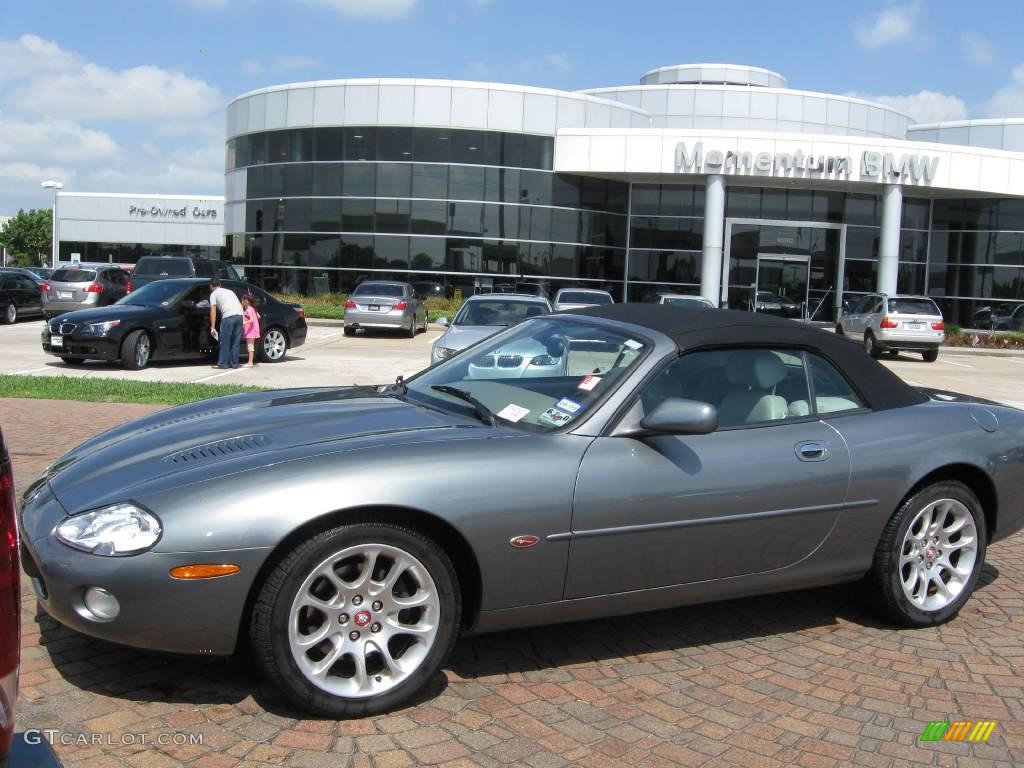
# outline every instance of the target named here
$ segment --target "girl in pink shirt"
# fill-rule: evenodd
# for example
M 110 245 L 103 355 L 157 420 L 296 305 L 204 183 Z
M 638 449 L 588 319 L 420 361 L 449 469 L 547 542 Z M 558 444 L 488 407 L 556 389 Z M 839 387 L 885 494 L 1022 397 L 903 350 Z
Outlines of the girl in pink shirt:
M 260 338 L 259 323 L 259 315 L 255 308 L 253 297 L 247 295 L 242 296 L 243 318 L 243 338 L 245 339 L 248 351 L 248 362 L 246 368 L 254 368 L 255 341 Z

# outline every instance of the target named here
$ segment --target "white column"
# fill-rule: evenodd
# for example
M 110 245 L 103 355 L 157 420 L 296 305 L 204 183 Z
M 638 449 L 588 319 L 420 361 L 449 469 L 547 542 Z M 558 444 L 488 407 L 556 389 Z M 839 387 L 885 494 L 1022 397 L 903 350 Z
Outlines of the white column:
M 892 295 L 897 293 L 897 286 L 902 210 L 902 188 L 898 185 L 887 185 L 884 190 L 882 200 L 881 228 L 879 246 L 879 259 L 877 279 L 877 292 Z
M 51 268 L 55 270 L 58 268 L 59 254 L 59 231 L 58 208 L 58 190 L 54 189 L 53 213 L 52 228 L 52 261 Z
M 721 282 L 725 209 L 725 178 L 716 174 L 707 176 L 705 199 L 703 244 L 701 274 L 701 295 L 709 300 L 717 307 L 721 298 Z

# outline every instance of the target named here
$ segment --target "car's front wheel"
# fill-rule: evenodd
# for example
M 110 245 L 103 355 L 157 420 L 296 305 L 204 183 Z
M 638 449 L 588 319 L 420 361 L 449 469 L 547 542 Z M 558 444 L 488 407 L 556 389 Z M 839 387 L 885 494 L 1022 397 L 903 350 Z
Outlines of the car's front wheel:
M 130 370 L 141 370 L 149 363 L 152 353 L 152 343 L 148 334 L 143 330 L 135 330 L 128 335 L 122 345 L 121 362 L 124 367 Z
M 5 308 L 4 317 L 4 321 L 8 324 L 12 324 L 16 323 L 18 316 L 17 306 L 13 303 L 9 303 Z
M 429 539 L 404 526 L 353 522 L 315 535 L 288 554 L 269 575 L 255 602 L 249 633 L 254 653 L 265 674 L 301 708 L 328 717 L 349 717 L 384 712 L 406 702 L 433 677 L 453 646 L 460 621 L 460 592 L 453 566 L 443 550 Z
M 972 491 L 959 481 L 944 481 L 923 488 L 906 501 L 892 517 L 884 530 L 876 550 L 871 570 L 865 582 L 869 604 L 888 619 L 907 627 L 923 627 L 943 623 L 956 615 L 975 589 L 984 561 L 987 536 L 985 517 L 980 503 Z
M 281 362 L 285 357 L 288 347 L 287 338 L 280 328 L 274 327 L 267 330 L 262 337 L 261 346 L 261 355 L 264 362 L 273 363 Z

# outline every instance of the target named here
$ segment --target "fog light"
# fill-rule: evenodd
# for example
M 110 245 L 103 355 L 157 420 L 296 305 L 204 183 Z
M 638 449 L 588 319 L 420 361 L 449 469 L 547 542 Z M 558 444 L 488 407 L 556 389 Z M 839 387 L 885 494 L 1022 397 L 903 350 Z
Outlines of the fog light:
M 103 588 L 91 587 L 84 592 L 84 607 L 99 620 L 108 621 L 115 619 L 119 615 L 120 609 L 118 601 L 112 594 Z

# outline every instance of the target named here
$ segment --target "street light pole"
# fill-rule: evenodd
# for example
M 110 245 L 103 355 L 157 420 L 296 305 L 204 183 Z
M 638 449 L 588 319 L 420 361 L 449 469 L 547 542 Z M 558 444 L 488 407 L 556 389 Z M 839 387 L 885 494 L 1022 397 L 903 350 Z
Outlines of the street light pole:
M 64 183 L 53 180 L 48 180 L 41 183 L 42 188 L 48 188 L 53 190 L 53 205 L 51 242 L 52 250 L 51 259 L 52 261 L 51 268 L 57 270 L 59 257 L 59 244 L 58 235 L 59 231 L 58 218 L 58 191 L 64 188 Z

